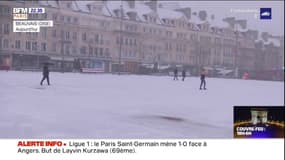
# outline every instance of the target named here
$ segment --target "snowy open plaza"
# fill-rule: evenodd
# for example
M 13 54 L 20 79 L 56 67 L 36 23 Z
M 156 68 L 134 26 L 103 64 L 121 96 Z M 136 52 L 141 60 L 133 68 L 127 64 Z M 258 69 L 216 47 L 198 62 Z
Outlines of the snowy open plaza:
M 37 72 L 0 71 L 0 138 L 233 138 L 233 106 L 254 105 L 284 105 L 284 82 L 228 79 L 206 78 L 207 84 L 207 90 L 199 90 L 200 79 L 196 77 L 187 77 L 185 81 L 173 81 L 172 77 L 161 76 L 95 74 L 67 73 L 50 72 L 50 87 L 44 82 L 43 87 L 39 84 L 43 73 Z

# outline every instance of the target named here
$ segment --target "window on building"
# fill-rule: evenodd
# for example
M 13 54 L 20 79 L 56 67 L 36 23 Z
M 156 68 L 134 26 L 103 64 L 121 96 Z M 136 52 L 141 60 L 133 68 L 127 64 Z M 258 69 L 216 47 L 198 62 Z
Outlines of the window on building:
M 73 32 L 73 37 L 72 35 L 73 39 L 73 40 L 77 40 L 77 32 Z
M 168 50 L 169 46 L 168 48 L 168 43 L 165 43 L 165 50 Z
M 9 34 L 10 32 L 10 24 L 4 24 L 4 34 Z
M 66 44 L 68 45 L 65 45 L 65 54 L 68 55 L 70 54 L 70 45 Z
M 64 16 L 60 16 L 60 21 L 63 22 L 64 22 L 65 18 Z
M 63 40 L 65 36 L 65 34 L 64 30 L 61 30 L 61 39 Z
M 15 43 L 15 47 L 16 49 L 20 49 L 21 47 L 21 41 L 20 40 L 16 40 Z
M 67 8 L 71 8 L 72 4 L 71 3 L 67 3 Z
M 105 56 L 108 57 L 109 57 L 110 52 L 109 54 L 109 48 L 106 48 L 105 51 Z
M 56 37 L 57 35 L 55 28 L 53 31 L 52 29 L 52 37 Z
M 58 18 L 57 14 L 52 14 L 52 18 L 55 22 L 56 20 L 57 22 Z
M 50 48 L 52 48 L 52 52 L 56 52 L 57 50 L 57 43 L 53 42 L 55 43 L 52 43 L 52 47 Z
M 71 23 L 71 17 L 67 17 L 66 19 L 67 23 Z
M 2 49 L 2 39 L 0 39 L 0 49 Z
M 90 46 L 89 49 L 89 55 L 93 55 L 93 51 L 94 53 L 93 48 L 93 47 Z
M 100 48 L 99 52 L 99 56 L 102 57 L 103 55 L 103 48 Z
M 136 26 L 138 25 L 134 25 L 134 31 L 136 32 L 138 27 Z
M 85 41 L 87 40 L 87 35 L 88 34 L 84 33 L 82 35 L 82 40 Z
M 48 15 L 47 13 L 43 13 L 42 15 L 42 19 L 47 19 Z
M 26 41 L 26 50 L 31 50 L 31 42 L 30 41 Z
M 0 9 L 0 15 L 7 16 L 11 15 L 11 12 L 10 14 L 11 10 L 9 7 L 1 6 Z
M 99 43 L 99 35 L 97 34 L 95 34 L 95 43 Z
M 77 23 L 78 22 L 78 18 L 76 17 L 74 17 L 73 20 L 74 23 Z
M 47 48 L 46 45 L 47 47 L 46 43 L 41 43 L 41 51 L 46 51 L 47 49 Z
M 83 45 L 80 49 L 80 53 L 82 54 L 86 54 L 86 47 L 84 46 Z
M 187 48 L 185 44 L 183 46 L 183 52 L 186 52 L 186 48 Z
M 103 43 L 104 45 L 103 35 L 101 34 L 99 36 L 101 46 Z
M 37 51 L 37 42 L 33 42 L 32 45 L 32 49 L 33 51 Z
M 116 38 L 116 44 L 120 44 L 120 37 L 118 35 Z
M 0 34 L 3 34 L 3 24 L 0 23 Z
M 66 30 L 65 35 L 66 40 L 69 40 L 70 38 L 70 33 L 71 32 L 67 31 Z
M 99 48 L 96 47 L 95 50 L 95 56 L 99 56 L 98 55 L 99 50 L 98 52 Z
M 38 37 L 38 33 L 36 32 L 35 32 L 31 33 L 31 34 L 33 38 L 37 38 Z
M 133 44 L 133 39 L 130 38 L 129 41 L 130 46 L 134 45 Z
M 9 40 L 8 39 L 4 39 L 3 44 L 3 48 L 9 48 Z
M 72 54 L 77 54 L 77 48 L 78 47 L 74 46 L 72 48 Z
M 47 38 L 47 28 L 43 28 L 45 27 L 41 28 L 42 37 L 45 39 Z

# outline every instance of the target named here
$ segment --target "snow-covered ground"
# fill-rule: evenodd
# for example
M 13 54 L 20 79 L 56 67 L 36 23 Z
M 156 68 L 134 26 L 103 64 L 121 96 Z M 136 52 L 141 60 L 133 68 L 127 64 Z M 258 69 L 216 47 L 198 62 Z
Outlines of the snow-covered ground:
M 233 105 L 284 105 L 284 82 L 278 82 L 207 78 L 207 90 L 198 90 L 200 78 L 194 77 L 187 78 L 185 82 L 173 81 L 171 77 L 127 75 L 90 74 L 70 73 L 51 73 L 51 86 L 40 86 L 41 72 L 32 72 L 0 71 L 0 138 L 232 138 L 233 110 Z

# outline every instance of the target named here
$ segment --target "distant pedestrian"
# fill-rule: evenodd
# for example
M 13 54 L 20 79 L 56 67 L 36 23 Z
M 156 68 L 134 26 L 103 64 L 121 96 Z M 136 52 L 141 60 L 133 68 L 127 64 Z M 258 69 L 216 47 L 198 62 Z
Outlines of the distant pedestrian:
M 176 67 L 174 70 L 174 79 L 172 80 L 178 80 L 178 69 Z
M 186 72 L 184 68 L 182 71 L 182 80 L 183 82 L 186 76 Z
M 242 78 L 245 80 L 249 79 L 249 75 L 248 72 L 246 72 L 244 73 Z
M 205 91 L 206 89 L 206 80 L 205 82 L 206 75 L 206 71 L 204 68 L 201 73 L 200 80 L 201 80 L 200 87 L 200 91 L 202 88 L 202 86 Z
M 50 85 L 49 78 L 49 71 L 48 64 L 45 64 L 43 68 L 43 77 L 40 83 L 40 85 L 42 85 L 44 80 L 46 79 L 48 84 L 49 85 Z

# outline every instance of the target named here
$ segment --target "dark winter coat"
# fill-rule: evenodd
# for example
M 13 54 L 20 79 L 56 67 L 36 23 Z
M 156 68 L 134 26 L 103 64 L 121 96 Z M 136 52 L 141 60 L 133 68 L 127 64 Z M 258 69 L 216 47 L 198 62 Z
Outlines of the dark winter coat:
M 186 71 L 184 69 L 182 72 L 182 76 L 185 77 L 186 75 Z
M 205 80 L 206 74 L 206 72 L 204 70 L 201 74 L 201 78 L 200 76 L 201 80 Z
M 177 75 L 178 74 L 178 70 L 176 68 L 174 71 L 174 75 Z
M 43 68 L 43 75 L 45 76 L 49 76 L 49 69 L 47 65 L 46 64 Z

